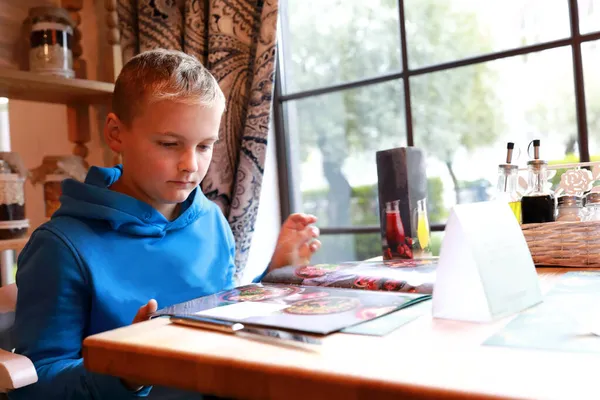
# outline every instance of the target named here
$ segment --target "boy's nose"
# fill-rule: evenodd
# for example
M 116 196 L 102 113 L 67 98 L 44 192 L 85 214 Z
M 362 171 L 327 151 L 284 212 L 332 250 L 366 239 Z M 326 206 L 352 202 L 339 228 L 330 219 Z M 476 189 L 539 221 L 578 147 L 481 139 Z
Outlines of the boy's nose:
M 180 171 L 193 172 L 197 172 L 198 168 L 197 161 L 197 156 L 195 152 L 195 151 L 191 152 L 188 152 L 184 155 L 180 161 L 179 166 Z

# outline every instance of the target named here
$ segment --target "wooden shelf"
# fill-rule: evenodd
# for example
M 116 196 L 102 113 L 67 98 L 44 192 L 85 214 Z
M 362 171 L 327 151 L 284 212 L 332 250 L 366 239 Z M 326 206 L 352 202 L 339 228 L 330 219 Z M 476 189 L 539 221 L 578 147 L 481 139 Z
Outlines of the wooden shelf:
M 24 236 L 26 237 L 16 239 L 0 240 L 0 251 L 11 250 L 20 250 L 25 246 L 29 239 L 29 236 Z
M 80 79 L 73 79 L 54 76 L 48 76 L 26 71 L 22 71 L 4 68 L 0 68 L 0 97 L 6 97 L 10 99 L 63 104 L 108 104 L 114 88 L 114 84 L 110 83 Z

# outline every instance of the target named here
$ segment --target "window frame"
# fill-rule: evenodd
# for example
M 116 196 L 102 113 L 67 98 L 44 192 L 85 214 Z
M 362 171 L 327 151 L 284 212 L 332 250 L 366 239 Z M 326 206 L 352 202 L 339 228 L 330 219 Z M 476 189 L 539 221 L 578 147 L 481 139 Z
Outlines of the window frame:
M 581 44 L 589 41 L 600 40 L 600 30 L 584 34 L 580 34 L 578 0 L 568 0 L 570 30 L 571 34 L 566 38 L 474 56 L 415 69 L 409 69 L 406 37 L 404 0 L 398 0 L 400 45 L 402 62 L 400 71 L 395 71 L 372 77 L 286 94 L 282 94 L 282 72 L 280 68 L 281 63 L 277 62 L 273 100 L 273 112 L 276 148 L 281 216 L 283 220 L 299 209 L 295 198 L 293 169 L 290 144 L 289 131 L 284 116 L 284 106 L 287 101 L 297 100 L 345 90 L 358 88 L 394 80 L 402 80 L 403 85 L 407 146 L 414 146 L 411 99 L 410 94 L 410 78 L 421 75 L 542 51 L 562 47 L 571 47 L 576 105 L 576 114 L 578 138 L 578 147 L 581 163 L 590 161 L 583 66 Z M 321 235 L 352 234 L 361 234 L 376 233 L 380 231 L 380 226 L 351 226 L 347 227 L 320 227 Z M 286 0 L 279 4 L 281 26 L 287 26 Z M 443 231 L 446 224 L 432 224 L 431 231 Z

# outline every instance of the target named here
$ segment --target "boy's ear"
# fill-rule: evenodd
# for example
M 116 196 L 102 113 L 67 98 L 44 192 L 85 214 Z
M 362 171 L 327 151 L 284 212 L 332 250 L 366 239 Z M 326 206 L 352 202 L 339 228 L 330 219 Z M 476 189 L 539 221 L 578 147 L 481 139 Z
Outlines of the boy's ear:
M 123 135 L 125 127 L 118 117 L 113 113 L 109 113 L 106 118 L 106 121 L 104 127 L 104 135 L 105 141 L 109 148 L 116 153 L 120 154 L 122 152 L 123 142 L 122 144 Z

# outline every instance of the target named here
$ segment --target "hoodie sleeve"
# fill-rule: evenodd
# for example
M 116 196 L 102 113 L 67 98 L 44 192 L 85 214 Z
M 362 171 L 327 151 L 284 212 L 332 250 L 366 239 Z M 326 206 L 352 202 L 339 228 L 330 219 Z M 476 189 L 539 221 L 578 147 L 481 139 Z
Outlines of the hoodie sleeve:
M 122 384 L 119 378 L 90 372 L 84 368 L 82 356 L 82 343 L 89 323 L 91 302 L 90 283 L 76 252 L 66 239 L 51 231 L 42 228 L 35 232 L 19 257 L 17 277 L 18 294 L 14 328 L 15 352 L 27 356 L 34 363 L 38 376 L 38 383 L 10 392 L 10 399 L 25 399 L 42 398 L 50 400 L 57 399 L 129 399 L 147 396 L 151 387 L 146 387 L 137 392 L 130 391 Z

